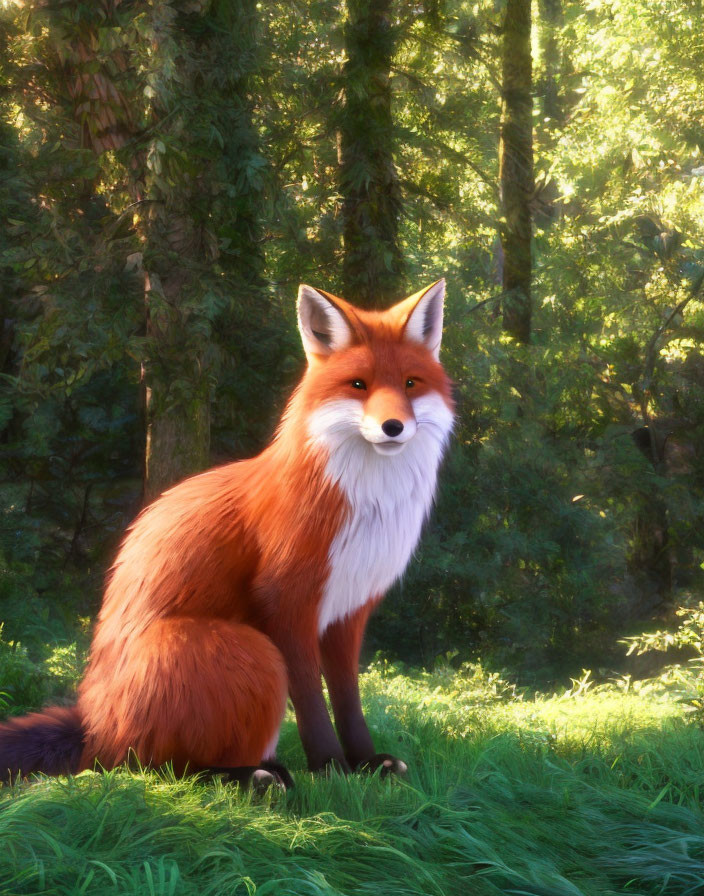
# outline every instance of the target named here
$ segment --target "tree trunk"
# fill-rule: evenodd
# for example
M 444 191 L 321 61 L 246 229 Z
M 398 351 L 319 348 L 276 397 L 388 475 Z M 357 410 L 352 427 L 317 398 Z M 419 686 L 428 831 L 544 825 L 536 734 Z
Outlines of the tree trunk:
M 628 562 L 629 570 L 638 582 L 645 607 L 640 611 L 651 612 L 654 605 L 668 604 L 671 599 L 673 580 L 673 550 L 670 537 L 669 513 L 664 495 L 660 488 L 652 486 L 648 489 L 635 490 L 633 496 L 636 512 L 634 518 Z M 653 472 L 664 479 L 667 475 L 666 451 L 667 439 L 656 428 L 653 421 L 648 417 L 648 423 L 632 432 L 634 442 L 652 466 Z
M 252 0 L 197 0 L 184 4 L 162 2 L 150 8 L 151 50 L 147 81 L 151 96 L 151 121 L 142 222 L 148 345 L 144 368 L 147 424 L 145 475 L 145 498 L 152 499 L 176 480 L 207 467 L 210 453 L 210 410 L 221 369 L 241 336 L 234 332 L 237 307 L 252 301 L 261 284 L 261 251 L 257 243 L 258 197 L 257 175 L 263 164 L 251 118 L 249 76 L 256 63 L 256 6 Z
M 147 313 L 147 333 L 150 344 L 149 357 L 143 367 L 143 382 L 145 390 L 146 431 L 144 478 L 144 497 L 146 501 L 152 500 L 177 481 L 208 466 L 210 445 L 210 392 L 202 348 L 189 339 L 188 326 L 193 299 L 197 292 L 197 284 L 191 272 L 178 268 L 193 259 L 193 248 L 187 244 L 179 261 L 172 260 L 175 250 L 164 249 L 164 221 L 148 227 L 147 247 L 156 254 L 149 271 L 145 272 L 145 297 Z M 187 225 L 187 218 L 174 216 L 174 225 Z M 161 270 L 165 276 L 163 282 L 157 270 Z
M 499 155 L 500 167 L 500 183 L 503 218 L 500 230 L 503 253 L 503 329 L 519 341 L 529 343 L 531 330 L 531 278 L 532 272 L 531 249 L 531 201 L 534 189 L 533 160 L 531 21 L 531 0 L 508 0 L 503 25 L 502 78 L 502 113 Z
M 547 125 L 551 130 L 562 125 L 564 121 L 563 97 L 560 88 L 560 82 L 565 69 L 560 37 L 564 21 L 562 0 L 539 0 L 539 19 L 538 32 L 540 52 L 541 72 L 536 86 L 538 95 L 541 99 L 543 119 L 550 119 Z
M 340 119 L 340 189 L 342 205 L 344 248 L 343 277 L 346 296 L 363 307 L 383 306 L 397 296 L 402 276 L 402 258 L 398 242 L 398 226 L 401 207 L 401 196 L 393 155 L 394 140 L 391 107 L 391 88 L 389 76 L 395 41 L 395 35 L 391 20 L 391 0 L 347 0 L 348 19 L 345 28 L 346 63 L 344 69 L 344 105 Z
M 161 90 L 152 90 L 150 145 L 146 148 L 133 117 L 144 87 L 125 77 L 139 68 L 138 49 L 126 47 L 118 16 L 127 5 L 118 0 L 99 0 L 92 6 L 87 6 L 77 18 L 65 14 L 56 18 L 56 26 L 71 50 L 63 59 L 62 70 L 74 120 L 80 127 L 81 146 L 91 149 L 97 157 L 110 150 L 119 152 L 131 145 L 127 171 L 128 189 L 134 204 L 133 218 L 150 268 L 146 271 L 132 258 L 133 267 L 142 269 L 145 287 L 147 348 L 142 368 L 147 410 L 145 476 L 145 496 L 152 499 L 177 479 L 208 464 L 209 433 L 207 392 L 198 351 L 194 351 L 186 335 L 185 293 L 193 293 L 197 285 L 191 263 L 200 257 L 201 248 L 188 211 L 194 185 L 189 179 L 167 183 L 159 150 L 167 138 L 163 125 L 178 98 L 170 94 L 174 79 L 165 73 L 172 63 L 179 74 L 177 45 L 170 29 L 177 14 L 167 2 L 150 7 L 152 34 L 149 77 Z M 95 191 L 95 183 L 85 180 L 77 184 L 82 199 L 89 200 Z M 125 84 L 133 88 L 129 97 L 122 95 Z
M 64 67 L 68 91 L 72 101 L 74 118 L 81 126 L 83 147 L 90 147 L 97 157 L 107 150 L 120 150 L 136 134 L 129 102 L 118 85 L 128 68 L 128 54 L 122 42 L 115 43 L 115 35 L 118 31 L 121 0 L 96 0 L 93 4 L 86 7 L 75 21 L 65 14 L 63 18 L 64 36 L 72 52 L 66 56 Z
M 196 396 L 189 407 L 181 407 L 156 413 L 150 390 L 147 386 L 146 399 L 148 418 L 145 457 L 145 500 L 152 499 L 189 473 L 201 470 L 209 464 L 210 417 L 207 392 L 204 396 Z
M 143 254 L 147 339 L 143 370 L 146 405 L 146 439 L 143 495 L 148 502 L 180 478 L 204 468 L 209 460 L 209 386 L 202 346 L 191 330 L 199 299 L 198 267 L 208 260 L 204 229 L 193 221 L 202 172 L 199 167 L 186 164 L 192 95 L 195 88 L 188 36 L 179 18 L 175 3 L 165 2 L 148 7 L 149 68 L 146 73 L 147 93 L 151 97 L 144 178 L 144 200 L 138 225 L 144 248 Z
M 563 40 L 564 17 L 562 0 L 539 0 L 538 8 L 539 14 L 537 24 L 539 55 L 539 72 L 536 78 L 536 95 L 540 110 L 535 130 L 535 147 L 537 157 L 547 161 L 554 157 L 556 143 L 565 124 L 569 103 L 566 87 L 569 78 L 570 64 Z M 543 164 L 543 169 L 537 176 L 532 208 L 534 225 L 545 230 L 552 225 L 561 212 L 562 202 L 559 185 L 547 172 Z

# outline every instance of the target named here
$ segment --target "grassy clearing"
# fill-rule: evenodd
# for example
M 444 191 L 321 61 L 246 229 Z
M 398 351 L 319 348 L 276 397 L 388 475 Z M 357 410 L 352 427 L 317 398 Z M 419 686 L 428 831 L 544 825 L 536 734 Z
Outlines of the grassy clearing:
M 428 896 L 503 894 L 554 896 L 626 894 L 691 894 L 704 892 L 704 826 L 700 801 L 704 787 L 704 736 L 698 727 L 685 723 L 682 707 L 656 688 L 638 693 L 614 686 L 593 692 L 582 685 L 563 696 L 521 700 L 503 683 L 472 670 L 411 677 L 376 668 L 362 678 L 366 705 L 379 748 L 405 757 L 411 766 L 407 781 L 354 778 L 317 779 L 306 773 L 293 721 L 285 725 L 280 754 L 296 774 L 297 788 L 285 796 L 257 800 L 228 786 L 171 780 L 167 775 L 116 772 L 19 786 L 0 795 L 0 889 L 1 893 L 110 894 L 258 894 Z

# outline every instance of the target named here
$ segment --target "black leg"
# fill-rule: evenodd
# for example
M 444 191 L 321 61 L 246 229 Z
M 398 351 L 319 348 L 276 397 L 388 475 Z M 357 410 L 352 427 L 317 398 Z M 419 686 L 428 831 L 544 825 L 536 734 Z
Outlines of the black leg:
M 378 771 L 382 777 L 392 774 L 402 775 L 407 772 L 406 763 L 390 754 L 377 754 L 363 715 L 358 685 L 358 661 L 365 625 L 374 603 L 368 603 L 353 614 L 330 625 L 321 639 L 321 648 L 324 672 L 329 690 L 337 727 L 345 752 L 348 763 L 357 771 L 371 773 Z

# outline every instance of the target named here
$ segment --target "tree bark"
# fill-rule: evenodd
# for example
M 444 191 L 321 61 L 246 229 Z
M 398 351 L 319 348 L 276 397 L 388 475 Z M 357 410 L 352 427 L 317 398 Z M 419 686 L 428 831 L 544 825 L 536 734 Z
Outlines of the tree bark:
M 263 161 L 257 151 L 258 139 L 251 120 L 249 77 L 257 62 L 255 28 L 257 17 L 254 0 L 174 0 L 151 6 L 151 66 L 147 80 L 152 99 L 142 224 L 148 345 L 144 368 L 147 426 L 145 469 L 145 496 L 148 501 L 177 480 L 207 467 L 210 459 L 210 409 L 220 370 L 236 336 L 234 307 L 249 301 L 260 287 L 261 251 L 257 243 L 257 188 L 252 186 Z
M 661 491 L 652 487 L 648 489 L 634 490 L 633 501 L 636 508 L 633 524 L 628 561 L 628 568 L 639 584 L 644 601 L 666 604 L 670 602 L 673 583 L 673 551 L 670 535 L 669 514 L 667 504 Z M 656 428 L 652 419 L 648 415 L 646 424 L 632 433 L 634 442 L 652 466 L 654 473 L 663 478 L 667 477 L 666 448 L 667 440 Z M 647 612 L 653 607 L 647 606 Z
M 159 148 L 163 146 L 175 117 L 172 113 L 178 102 L 173 74 L 183 75 L 177 37 L 172 29 L 177 13 L 169 2 L 147 5 L 151 28 L 150 69 L 152 99 L 150 111 L 150 141 L 147 145 L 135 117 L 144 86 L 134 75 L 139 66 L 139 47 L 128 47 L 122 35 L 126 23 L 136 12 L 128 8 L 123 22 L 118 19 L 126 5 L 119 0 L 98 0 L 75 19 L 71 14 L 58 16 L 55 23 L 71 52 L 65 54 L 61 67 L 73 117 L 80 128 L 80 143 L 99 157 L 107 151 L 130 153 L 126 160 L 127 188 L 134 205 L 132 216 L 143 250 L 139 262 L 131 261 L 144 275 L 146 334 L 145 358 L 142 367 L 147 413 L 144 491 L 147 499 L 153 498 L 174 481 L 207 465 L 209 440 L 207 380 L 202 376 L 203 364 L 198 350 L 188 341 L 187 320 L 193 307 L 186 307 L 198 290 L 194 264 L 207 257 L 189 211 L 197 187 L 196 178 L 165 175 Z M 85 180 L 77 184 L 81 197 L 89 201 L 97 184 Z M 187 71 L 183 80 L 190 85 Z
M 178 19 L 177 3 L 163 2 L 148 7 L 150 63 L 146 78 L 150 105 L 143 197 L 138 226 L 143 245 L 147 345 L 142 369 L 145 392 L 146 428 L 144 479 L 144 497 L 148 502 L 180 478 L 204 468 L 209 460 L 209 390 L 202 348 L 197 339 L 189 338 L 198 302 L 199 285 L 198 268 L 209 259 L 203 227 L 193 220 L 202 173 L 199 168 L 183 164 L 188 148 L 190 98 L 195 88 L 187 35 Z
M 97 157 L 107 150 L 120 150 L 136 134 L 130 105 L 119 85 L 129 66 L 128 55 L 121 41 L 116 44 L 104 38 L 106 32 L 113 38 L 119 24 L 118 19 L 122 0 L 95 0 L 94 4 L 85 8 L 82 15 L 72 26 L 72 32 L 66 33 L 65 37 L 71 49 L 64 64 L 68 91 L 73 103 L 73 114 L 82 131 L 82 146 L 91 148 Z M 67 15 L 63 20 L 65 28 L 70 20 Z
M 539 22 L 538 33 L 540 52 L 541 71 L 536 90 L 541 100 L 543 118 L 550 119 L 547 126 L 552 129 L 564 123 L 564 103 L 560 88 L 560 82 L 564 72 L 565 64 L 561 45 L 560 36 L 564 21 L 562 0 L 539 0 Z
M 395 34 L 391 19 L 392 0 L 347 0 L 348 19 L 345 28 L 346 63 L 344 67 L 344 106 L 340 117 L 339 152 L 340 165 L 339 176 L 344 246 L 343 275 L 345 295 L 363 307 L 383 306 L 397 296 L 402 277 L 402 257 L 398 242 L 398 229 L 402 200 L 393 154 L 394 139 L 391 106 L 390 68 L 395 44 Z
M 172 259 L 174 250 L 164 249 L 164 222 L 151 222 L 147 231 L 147 251 L 153 253 L 159 247 L 144 278 L 148 339 L 150 343 L 149 356 L 143 367 L 143 383 L 145 391 L 146 431 L 144 477 L 144 499 L 149 502 L 175 482 L 208 466 L 210 445 L 210 391 L 202 348 L 189 340 L 188 327 L 191 305 L 197 286 L 193 273 L 178 268 L 192 260 L 194 249 L 190 246 L 184 247 L 184 255 L 177 262 Z M 181 227 L 189 223 L 183 214 L 179 219 L 174 212 L 174 224 Z M 159 277 L 158 269 L 164 272 L 164 281 Z
M 531 213 L 531 201 L 534 189 L 533 156 L 532 83 L 531 28 L 531 0 L 508 0 L 503 25 L 502 68 L 502 111 L 499 156 L 501 201 L 503 216 L 500 231 L 503 254 L 503 329 L 519 341 L 525 343 L 530 342 L 532 305 L 531 292 L 532 267 L 531 250 L 532 220 Z

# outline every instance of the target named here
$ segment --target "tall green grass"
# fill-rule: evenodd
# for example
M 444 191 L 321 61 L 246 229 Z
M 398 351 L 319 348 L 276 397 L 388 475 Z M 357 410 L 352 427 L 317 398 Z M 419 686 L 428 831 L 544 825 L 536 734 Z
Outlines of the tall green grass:
M 176 780 L 166 774 L 119 771 L 14 786 L 0 794 L 0 892 L 10 894 L 166 894 L 294 896 L 504 894 L 550 896 L 629 894 L 692 894 L 704 892 L 704 820 L 700 806 L 704 782 L 704 734 L 685 720 L 682 707 L 656 688 L 637 693 L 621 685 L 593 691 L 583 682 L 564 695 L 521 699 L 507 684 L 476 669 L 410 676 L 377 667 L 362 677 L 363 694 L 378 748 L 401 755 L 410 765 L 406 780 L 355 777 L 314 777 L 306 772 L 293 720 L 286 720 L 279 754 L 297 777 L 295 791 L 258 798 L 223 784 Z

